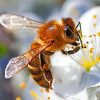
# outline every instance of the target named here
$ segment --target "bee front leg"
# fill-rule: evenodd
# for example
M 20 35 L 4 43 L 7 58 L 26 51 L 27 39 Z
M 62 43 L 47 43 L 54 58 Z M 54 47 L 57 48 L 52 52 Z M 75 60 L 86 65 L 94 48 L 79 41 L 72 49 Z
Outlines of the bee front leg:
M 66 55 L 74 54 L 75 53 L 79 51 L 80 47 L 78 46 L 72 50 L 67 51 L 63 50 L 61 52 Z
M 62 54 L 68 55 L 68 51 L 62 50 L 61 49 Z

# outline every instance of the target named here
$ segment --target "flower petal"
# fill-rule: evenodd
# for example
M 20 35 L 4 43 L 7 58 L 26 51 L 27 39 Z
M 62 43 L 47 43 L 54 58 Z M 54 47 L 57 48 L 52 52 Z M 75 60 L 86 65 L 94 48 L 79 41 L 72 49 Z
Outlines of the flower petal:
M 87 81 L 88 78 L 87 73 L 86 74 L 81 66 L 76 63 L 71 59 L 62 54 L 56 53 L 52 58 L 52 63 L 53 65 L 51 69 L 53 74 L 54 80 L 53 84 L 53 88 L 55 92 L 57 95 L 62 97 L 65 98 L 70 95 L 76 94 L 77 93 L 81 91 L 86 87 Z
M 82 24 L 82 31 L 83 35 L 88 36 L 93 35 L 97 35 L 92 37 L 93 38 L 85 38 L 86 42 L 88 41 L 89 43 L 89 48 L 97 49 L 93 51 L 97 52 L 95 54 L 95 56 L 98 55 L 99 51 L 100 53 L 100 49 L 97 48 L 100 48 L 100 35 L 99 37 L 100 29 L 100 12 L 99 14 L 100 10 L 100 7 L 98 6 L 99 7 L 92 8 L 92 9 L 88 11 L 84 14 L 83 15 L 80 19 L 80 21 Z
M 90 45 L 89 49 L 90 48 L 92 48 L 90 47 L 94 48 L 95 52 L 94 50 L 94 56 L 97 57 L 95 56 L 99 57 L 100 55 L 100 48 L 99 50 L 100 46 L 100 34 L 99 36 L 100 30 L 100 8 L 99 6 L 94 8 L 93 8 L 85 13 L 83 15 L 80 19 L 80 20 L 82 24 L 82 29 L 83 35 L 87 36 L 96 34 L 98 36 L 91 38 L 93 39 L 86 39 L 86 41 L 89 41 Z M 88 74 L 88 80 L 87 87 L 93 86 L 99 83 L 100 81 L 100 66 L 99 61 L 96 65 L 95 63 L 95 67 L 91 68 L 91 70 Z M 95 42 L 92 44 L 91 41 Z
M 90 0 L 86 1 L 84 0 L 85 1 L 79 0 L 73 0 L 75 1 L 71 0 L 67 0 L 64 4 L 61 11 L 61 15 L 64 17 L 71 17 L 77 20 L 84 12 L 93 6 L 94 5 L 90 2 L 88 1 Z

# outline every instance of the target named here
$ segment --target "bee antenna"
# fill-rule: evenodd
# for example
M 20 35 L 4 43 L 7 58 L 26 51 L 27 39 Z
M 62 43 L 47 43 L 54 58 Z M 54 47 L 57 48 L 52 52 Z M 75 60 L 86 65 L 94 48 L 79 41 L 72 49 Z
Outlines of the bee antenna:
M 78 32 L 79 39 L 81 43 L 82 48 L 83 47 L 81 38 L 82 34 L 82 31 L 81 22 L 79 21 L 76 27 L 77 29 L 79 25 L 80 29 Z M 79 35 L 80 30 L 81 32 Z
M 81 44 L 83 44 L 80 36 L 78 32 L 78 35 L 81 45 L 82 48 L 84 46 Z

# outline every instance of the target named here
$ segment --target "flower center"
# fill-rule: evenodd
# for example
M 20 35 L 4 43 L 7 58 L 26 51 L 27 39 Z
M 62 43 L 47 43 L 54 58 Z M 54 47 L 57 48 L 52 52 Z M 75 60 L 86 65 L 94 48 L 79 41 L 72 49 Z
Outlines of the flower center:
M 97 39 L 99 40 L 100 39 L 100 32 L 97 33 L 92 35 L 87 36 L 83 36 L 82 38 L 82 42 L 85 43 L 81 45 L 83 45 L 83 48 L 81 49 L 84 54 L 85 55 L 82 55 L 80 60 L 79 61 L 81 66 L 84 67 L 87 72 L 89 72 L 92 67 L 94 67 L 98 62 L 99 64 L 100 59 L 99 50 L 99 41 L 98 42 Z
M 99 64 L 100 58 L 98 57 L 95 58 L 95 59 L 91 59 L 91 56 L 90 57 L 91 60 L 88 60 L 84 57 L 83 56 L 81 60 L 83 60 L 79 62 L 82 62 L 81 65 L 82 66 L 86 69 L 87 72 L 89 72 L 92 66 L 93 68 L 98 62 Z

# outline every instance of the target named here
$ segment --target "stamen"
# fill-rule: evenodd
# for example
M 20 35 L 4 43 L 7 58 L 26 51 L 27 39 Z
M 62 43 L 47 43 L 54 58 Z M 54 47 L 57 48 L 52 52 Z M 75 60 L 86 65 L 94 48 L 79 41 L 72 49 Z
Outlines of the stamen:
M 93 15 L 93 19 L 96 19 L 97 17 L 97 15 Z
M 100 32 L 99 32 L 97 33 L 96 34 L 97 42 L 99 43 L 95 44 L 98 46 L 95 47 L 99 49 L 96 49 L 95 54 L 95 56 L 98 56 L 98 54 L 100 51 L 99 47 L 100 49 Z
M 89 61 L 90 61 L 90 59 L 86 52 L 90 51 L 88 49 L 88 45 L 84 44 L 83 43 L 84 39 L 83 41 L 84 38 L 82 34 L 81 42 L 82 40 L 81 45 L 81 50 L 84 57 L 86 59 Z M 85 35 L 85 39 L 86 41 L 86 37 Z M 87 42 L 86 42 L 87 44 L 89 43 Z
M 92 61 L 92 58 L 90 57 L 90 48 L 89 48 L 89 42 L 88 41 L 86 43 L 87 48 L 85 49 L 85 54 L 87 54 L 87 59 L 88 59 L 88 61 Z M 93 56 L 93 53 L 91 54 L 91 56 Z M 88 39 L 87 39 L 88 40 Z
M 97 64 L 99 61 L 98 57 L 96 56 L 95 57 L 94 56 L 96 53 L 94 49 L 96 49 L 97 47 L 96 47 L 96 38 L 95 38 L 96 34 L 92 35 L 89 36 L 89 40 L 90 40 L 90 38 L 92 38 L 93 42 L 92 41 L 87 42 L 87 48 L 86 49 L 88 51 L 88 56 L 90 60 L 88 61 L 87 58 L 82 57 L 82 59 L 80 60 L 82 62 L 82 65 L 81 66 L 85 67 L 86 71 L 89 72 L 91 68 L 91 67 L 95 66 L 95 64 Z M 89 43 L 93 43 L 94 42 L 93 47 L 89 48 Z M 94 37 L 93 37 L 94 36 Z M 86 53 L 86 52 L 85 52 Z M 93 57 L 94 57 L 94 58 Z
M 83 41 L 82 43 L 83 35 L 81 30 L 81 37 L 79 33 L 78 34 L 80 41 L 80 48 L 84 57 L 87 58 L 89 57 L 85 54 L 85 52 L 83 46 Z M 88 46 L 87 45 L 87 47 L 88 47 Z M 85 48 L 85 50 L 86 50 L 86 49 Z M 88 58 L 88 60 L 89 60 L 89 59 Z
M 80 44 L 80 51 L 74 54 L 74 57 L 73 55 L 69 55 L 69 57 L 79 64 L 86 69 L 87 72 L 89 72 L 91 68 L 92 67 L 96 65 L 98 62 L 99 64 L 100 58 L 98 56 L 98 51 L 100 51 L 100 50 L 96 49 L 99 47 L 100 47 L 100 45 L 97 44 L 97 37 L 99 37 L 99 43 L 100 41 L 100 32 L 98 33 L 96 33 L 96 23 L 95 25 L 96 22 L 95 20 L 95 24 L 94 22 L 93 26 L 95 30 L 92 32 L 97 34 L 93 34 L 88 36 L 89 35 L 83 36 L 82 31 L 80 32 L 82 33 L 78 33 L 79 40 Z M 93 17 L 96 21 L 97 16 L 95 15 Z
M 94 48 L 93 55 L 93 59 L 97 58 L 96 57 L 97 49 L 96 50 L 97 46 L 96 35 L 96 34 L 93 35 L 94 39 Z M 93 17 L 95 22 L 94 25 L 94 33 L 98 33 L 96 31 L 96 23 L 97 15 L 94 15 Z
M 93 52 L 91 54 L 90 51 L 92 50 L 93 51 L 94 49 L 93 49 L 93 46 L 92 47 L 90 47 L 91 41 L 87 41 L 87 40 L 90 40 L 90 38 L 92 38 L 92 35 L 89 36 L 86 36 L 83 38 L 83 40 L 85 44 L 82 44 L 85 45 L 86 48 L 83 48 L 84 50 L 86 57 L 83 58 L 87 59 L 87 61 L 91 62 L 93 60 Z M 92 48 L 92 49 L 91 48 Z M 91 49 L 91 50 L 90 50 Z
M 50 100 L 50 96 L 48 96 L 48 100 Z
M 72 56 L 68 54 L 69 57 L 78 64 L 80 65 L 80 62 L 77 60 L 76 59 L 75 55 L 73 58 Z
M 95 66 L 97 63 L 99 63 L 100 60 L 99 58 L 98 55 L 96 55 L 97 53 L 96 53 L 97 44 L 96 43 L 97 43 L 96 38 L 93 38 L 96 37 L 96 34 L 93 35 L 88 37 L 93 39 L 94 41 L 93 42 L 94 42 L 94 45 L 93 45 L 94 47 L 89 48 L 89 44 L 90 42 L 87 42 L 87 44 L 88 44 L 86 49 L 88 50 L 88 56 L 91 59 L 91 61 L 88 61 L 87 58 L 82 57 L 82 59 L 80 59 L 80 62 L 82 62 L 81 66 L 83 66 L 86 69 L 87 72 L 89 72 L 91 68 L 91 67 Z M 93 58 L 94 55 L 96 56 Z M 93 37 L 93 36 L 95 36 Z M 85 53 L 86 54 L 86 52 Z M 99 34 L 98 34 L 99 35 Z
M 93 53 L 94 49 L 95 48 L 90 48 L 90 53 Z
M 100 37 L 100 32 L 98 32 L 97 35 L 98 36 Z

